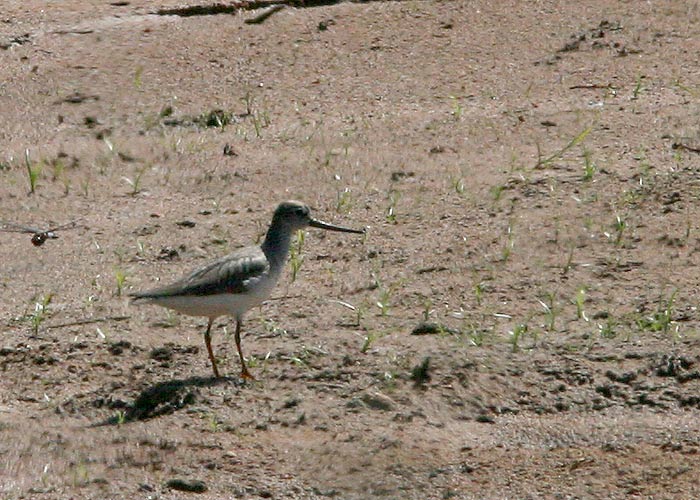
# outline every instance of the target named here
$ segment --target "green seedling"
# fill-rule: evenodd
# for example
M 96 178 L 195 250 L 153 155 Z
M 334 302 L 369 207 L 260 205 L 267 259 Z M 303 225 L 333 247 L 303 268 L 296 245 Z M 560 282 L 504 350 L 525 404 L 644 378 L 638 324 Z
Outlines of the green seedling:
M 519 349 L 519 344 L 520 342 L 528 332 L 528 327 L 527 323 L 518 323 L 509 333 L 510 338 L 510 342 L 512 346 L 512 351 L 516 353 Z
M 452 187 L 457 194 L 462 195 L 465 191 L 465 186 L 463 178 L 459 177 L 453 177 L 450 179 L 451 185 Z
M 330 167 L 332 159 L 337 156 L 336 152 L 332 150 L 329 150 L 324 154 L 323 159 L 321 163 L 324 167 Z
M 478 306 L 481 306 L 483 299 L 483 295 L 485 290 L 485 286 L 483 282 L 479 282 L 474 285 L 473 290 L 474 288 L 475 299 Z
M 662 306 L 650 316 L 645 317 L 637 320 L 637 326 L 642 330 L 654 332 L 661 332 L 668 333 L 672 323 L 672 318 L 674 310 L 674 304 L 678 291 L 676 288 L 666 301 L 661 300 Z
M 364 337 L 364 341 L 360 351 L 362 354 L 366 354 L 369 350 L 370 349 L 372 344 L 376 339 L 377 338 L 376 334 L 372 333 L 369 333 Z
M 267 110 L 260 111 L 262 112 L 257 111 L 253 113 L 252 118 L 255 131 L 257 139 L 262 137 L 262 129 L 269 127 L 271 121 Z
M 113 251 L 118 263 L 123 263 L 129 256 L 129 254 L 128 249 L 121 247 L 116 247 Z
M 680 78 L 676 78 L 676 79 L 673 83 L 673 85 L 679 89 L 688 93 L 693 97 L 698 98 L 696 97 L 700 97 L 700 90 L 697 88 L 692 88 L 682 83 L 681 82 Z
M 356 314 L 356 322 L 357 326 L 360 326 L 362 321 L 366 315 L 367 309 L 364 305 L 361 305 L 357 307 Z
M 560 235 L 561 231 L 561 221 L 559 216 L 555 214 L 552 218 L 554 224 L 554 228 L 552 240 L 551 240 L 554 244 L 558 246 L 559 244 Z
M 122 269 L 117 267 L 114 271 L 116 286 L 116 296 L 121 296 L 127 278 L 126 274 Z
M 432 302 L 429 298 L 425 297 L 423 301 L 423 309 L 422 313 L 423 321 L 426 322 L 430 319 L 430 317 L 434 311 Z
M 495 202 L 499 202 L 501 198 L 504 191 L 506 187 L 505 185 L 498 185 L 490 188 L 490 192 L 494 201 Z
M 487 332 L 484 328 L 480 328 L 472 325 L 469 328 L 467 335 L 469 343 L 475 347 L 479 347 L 483 345 L 485 341 Z
M 573 266 L 573 261 L 575 245 L 573 244 L 572 244 L 569 251 L 568 255 L 567 260 L 562 268 L 562 274 L 566 275 L 568 272 Z
M 449 97 L 452 102 L 452 109 L 451 113 L 455 120 L 458 121 L 460 120 L 463 114 L 463 108 L 460 103 L 458 98 L 454 96 L 449 96 Z
M 390 298 L 391 294 L 390 290 L 384 289 L 380 291 L 379 297 L 375 305 L 381 310 L 381 316 L 385 316 L 388 314 L 390 307 Z
M 347 213 L 351 210 L 352 206 L 352 196 L 351 192 L 349 188 L 344 188 L 342 191 L 338 191 L 337 195 L 336 204 L 336 212 L 341 213 Z
M 245 116 L 251 116 L 253 113 L 254 103 L 254 99 L 255 101 L 253 94 L 249 91 L 245 92 L 247 93 L 241 98 L 241 100 L 245 104 L 246 110 Z
M 396 386 L 396 381 L 398 373 L 394 371 L 384 371 L 381 377 L 383 384 L 383 389 L 389 391 L 395 390 Z
M 116 418 L 115 420 L 117 425 L 119 426 L 123 425 L 126 421 L 127 415 L 125 411 L 121 410 L 117 412 Z
M 220 421 L 215 414 L 211 413 L 207 415 L 207 420 L 209 431 L 214 433 L 219 431 L 221 426 L 221 422 Z
M 124 176 L 122 178 L 126 183 L 130 185 L 132 189 L 130 193 L 131 196 L 135 196 L 142 191 L 141 185 L 141 181 L 144 174 L 148 168 L 148 165 L 143 167 L 135 170 L 134 174 L 131 178 Z
M 51 163 L 52 169 L 52 180 L 54 181 L 61 180 L 64 186 L 64 195 L 67 196 L 70 192 L 71 181 L 68 177 L 65 172 L 65 165 L 63 161 L 59 158 L 55 158 Z
M 584 149 L 583 153 L 584 159 L 584 164 L 583 179 L 585 182 L 589 182 L 593 180 L 594 175 L 597 171 L 597 167 L 595 163 L 592 158 L 592 154 L 590 150 Z
M 90 478 L 88 468 L 85 462 L 81 459 L 78 463 L 74 463 L 72 466 L 72 486 L 76 487 L 84 485 L 88 483 Z
M 638 160 L 639 164 L 639 187 L 644 187 L 650 184 L 652 167 L 645 150 L 640 149 L 639 153 L 633 159 Z
M 90 179 L 87 177 L 81 181 L 81 189 L 82 193 L 85 198 L 88 198 L 90 189 Z
M 302 357 L 298 356 L 291 356 L 289 359 L 294 365 L 300 368 L 306 369 L 310 368 L 310 366 Z
M 617 323 L 612 317 L 608 317 L 604 323 L 598 324 L 598 328 L 600 336 L 607 339 L 615 338 L 617 335 L 616 327 Z
M 621 244 L 624 232 L 627 227 L 626 221 L 620 215 L 616 215 L 616 219 L 614 223 L 614 229 L 616 234 L 615 241 L 615 245 L 618 246 Z
M 160 326 L 167 328 L 171 328 L 179 326 L 181 322 L 181 317 L 176 314 L 171 310 L 167 309 L 165 314 L 165 318 L 160 322 Z
M 48 294 L 41 297 L 38 302 L 36 302 L 34 307 L 34 311 L 29 317 L 32 328 L 34 335 L 37 335 L 40 327 L 46 318 L 48 307 L 52 300 L 53 294 Z
M 138 257 L 143 258 L 144 258 L 145 254 L 145 245 L 143 241 L 137 239 L 136 244 L 136 253 Z
M 134 84 L 135 88 L 140 89 L 142 86 L 143 81 L 142 83 L 143 70 L 144 70 L 143 66 L 137 66 L 134 73 Z
M 258 360 L 256 359 L 257 362 L 259 367 L 260 367 L 261 371 L 265 372 L 267 369 L 267 365 L 270 360 L 272 353 L 271 351 L 268 351 L 264 357 L 262 359 Z M 286 335 L 286 330 L 285 333 Z
M 386 210 L 386 214 L 385 215 L 386 221 L 392 224 L 397 224 L 396 213 L 396 207 L 401 196 L 400 192 L 395 190 L 391 190 L 388 195 L 389 204 Z
M 538 147 L 538 160 L 534 168 L 543 168 L 555 161 L 559 159 L 570 150 L 583 142 L 592 130 L 594 125 L 590 125 L 575 137 L 561 149 L 550 155 L 544 158 L 542 157 Z
M 261 322 L 268 336 L 271 337 L 285 336 L 289 333 L 285 329 L 272 319 L 266 318 L 261 318 Z
M 383 285 L 379 284 L 379 295 L 375 304 L 380 310 L 381 316 L 388 316 L 391 305 L 391 299 L 398 286 L 401 284 L 398 282 L 388 287 L 384 287 Z
M 509 258 L 514 248 L 514 233 L 513 229 L 512 224 L 509 224 L 507 228 L 506 233 L 507 238 L 502 250 L 501 261 L 506 262 Z
M 252 118 L 255 132 L 257 138 L 261 138 L 262 134 L 262 129 L 268 127 L 271 122 L 270 116 L 268 110 L 264 109 L 260 111 L 256 109 L 255 100 L 253 94 L 248 90 L 241 99 L 245 105 L 246 110 L 243 116 Z
M 556 303 L 556 294 L 549 291 L 546 295 L 547 303 L 539 299 L 537 300 L 543 308 L 545 312 L 546 322 L 545 326 L 549 332 L 553 332 L 555 328 L 556 319 L 559 313 L 559 309 Z
M 95 162 L 98 167 L 98 171 L 100 175 L 106 175 L 108 169 L 113 163 L 114 159 L 118 154 L 113 143 L 112 143 L 108 137 L 103 137 L 103 142 L 108 150 L 98 156 L 95 160 Z
M 25 150 L 25 161 L 30 189 L 29 194 L 34 194 L 39 176 L 41 172 L 41 164 L 32 164 L 30 157 L 30 151 L 27 147 Z
M 65 165 L 60 158 L 54 158 L 50 163 L 52 170 L 52 181 L 56 181 L 63 177 L 65 169 Z
M 639 96 L 644 89 L 643 82 L 644 77 L 640 74 L 637 78 L 635 86 L 633 90 L 631 99 L 634 100 L 638 99 Z
M 683 168 L 683 164 L 684 160 L 683 155 L 681 148 L 679 148 L 674 151 L 673 155 L 673 159 L 677 169 L 679 170 Z

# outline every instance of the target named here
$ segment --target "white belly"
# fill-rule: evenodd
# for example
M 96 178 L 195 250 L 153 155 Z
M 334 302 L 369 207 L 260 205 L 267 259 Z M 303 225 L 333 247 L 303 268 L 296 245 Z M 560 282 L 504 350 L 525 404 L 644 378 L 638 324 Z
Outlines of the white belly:
M 230 315 L 240 319 L 247 310 L 259 305 L 269 297 L 277 281 L 276 276 L 266 275 L 249 288 L 249 293 L 241 294 L 235 294 L 227 293 L 197 296 L 193 295 L 187 295 L 152 298 L 149 302 L 172 309 L 181 313 L 192 316 L 201 316 L 213 318 L 225 315 Z

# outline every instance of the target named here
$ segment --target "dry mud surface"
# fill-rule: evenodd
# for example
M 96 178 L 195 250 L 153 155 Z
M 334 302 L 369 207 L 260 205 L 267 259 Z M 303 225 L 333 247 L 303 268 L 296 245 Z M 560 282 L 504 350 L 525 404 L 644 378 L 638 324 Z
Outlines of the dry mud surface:
M 297 5 L 277 12 L 260 24 L 245 23 L 260 12 L 171 1 L 3 1 L 0 18 L 0 220 L 43 228 L 78 221 L 41 246 L 32 246 L 29 234 L 0 231 L 0 499 L 154 498 L 399 499 L 692 499 L 700 497 L 700 349 L 698 299 L 700 247 L 700 10 L 696 2 L 566 2 L 412 1 Z M 225 379 L 213 380 L 201 337 L 205 321 L 129 304 L 127 293 L 168 281 L 242 245 L 259 242 L 277 202 L 304 199 L 324 221 L 369 228 L 366 237 L 307 230 L 297 258 L 268 302 L 247 315 L 242 343 L 257 382 L 241 382 L 229 318 L 217 320 L 214 344 Z

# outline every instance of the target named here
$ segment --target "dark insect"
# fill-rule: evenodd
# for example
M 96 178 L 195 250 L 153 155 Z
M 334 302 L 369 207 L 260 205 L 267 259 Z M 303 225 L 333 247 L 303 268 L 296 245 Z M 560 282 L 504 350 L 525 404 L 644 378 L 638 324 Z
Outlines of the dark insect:
M 70 229 L 77 227 L 77 221 L 72 221 L 72 222 L 52 228 L 44 230 L 34 228 L 8 222 L 0 222 L 0 231 L 9 232 L 16 232 L 32 234 L 31 243 L 37 247 L 43 245 L 47 239 L 57 239 L 58 237 L 55 233 L 56 231 Z

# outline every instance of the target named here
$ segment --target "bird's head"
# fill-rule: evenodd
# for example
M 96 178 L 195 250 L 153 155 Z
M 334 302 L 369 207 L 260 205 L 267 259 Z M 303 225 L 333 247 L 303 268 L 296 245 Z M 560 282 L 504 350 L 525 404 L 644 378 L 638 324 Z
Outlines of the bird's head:
M 346 232 L 362 234 L 365 230 L 357 230 L 329 224 L 313 218 L 309 207 L 298 201 L 291 200 L 280 203 L 275 212 L 273 218 L 273 224 L 284 225 L 292 231 L 308 227 L 312 227 L 331 231 Z

